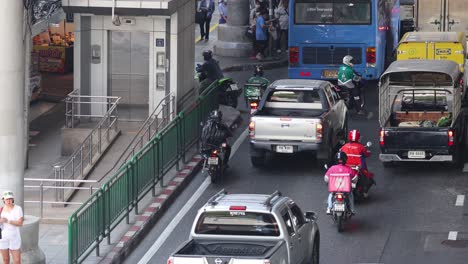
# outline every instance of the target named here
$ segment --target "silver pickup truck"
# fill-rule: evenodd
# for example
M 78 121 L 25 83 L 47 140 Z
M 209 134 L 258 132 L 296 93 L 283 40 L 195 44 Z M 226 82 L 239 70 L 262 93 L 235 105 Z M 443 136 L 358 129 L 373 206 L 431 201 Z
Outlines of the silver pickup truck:
M 269 86 L 262 98 L 258 109 L 252 116 L 249 124 L 251 161 L 254 166 L 263 166 L 267 152 L 280 153 L 293 153 L 305 151 L 314 152 L 320 165 L 332 159 L 337 146 L 341 139 L 346 139 L 347 127 L 347 108 L 344 101 L 339 98 L 330 82 L 317 80 L 289 79 L 275 81 Z
M 283 196 L 277 191 L 270 195 L 246 194 L 228 194 L 223 190 L 208 200 L 206 205 L 199 210 L 192 227 L 190 237 L 168 260 L 167 264 L 319 264 L 320 238 L 319 231 L 314 212 L 303 213 L 293 200 Z

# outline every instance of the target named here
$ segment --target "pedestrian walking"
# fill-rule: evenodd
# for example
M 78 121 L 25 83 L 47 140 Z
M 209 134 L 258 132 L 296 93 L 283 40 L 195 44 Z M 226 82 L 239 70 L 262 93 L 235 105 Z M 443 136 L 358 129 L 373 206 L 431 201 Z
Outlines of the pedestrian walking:
M 279 53 L 283 52 L 287 49 L 288 41 L 288 37 L 289 17 L 288 4 L 289 4 L 288 0 L 281 0 L 279 4 L 277 9 L 275 11 L 275 15 L 278 20 L 279 26 L 279 32 L 276 45 L 278 54 Z
M 200 27 L 201 39 L 209 40 L 209 34 L 210 24 L 213 13 L 215 9 L 214 1 L 212 0 L 201 0 L 198 6 L 199 6 L 198 11 L 203 15 L 199 15 L 203 18 L 198 21 L 200 21 L 199 25 Z
M 219 24 L 223 24 L 227 23 L 228 10 L 227 9 L 227 0 L 219 0 L 218 6 L 218 10 L 220 15 Z
M 266 11 L 262 10 L 261 9 L 260 14 L 257 18 L 256 23 L 256 48 L 257 53 L 256 57 L 258 60 L 262 60 L 265 56 L 264 52 L 267 46 L 268 36 L 267 32 L 268 28 L 268 24 L 266 22 L 267 15 L 268 15 Z
M 22 208 L 19 206 L 14 204 L 14 196 L 12 191 L 4 191 L 3 194 L 2 199 L 4 203 L 4 207 L 1 208 L 0 219 L 1 229 L 0 250 L 2 257 L 4 263 L 10 263 L 10 253 L 13 260 L 13 264 L 21 264 L 21 250 L 20 252 L 21 243 L 20 228 L 23 224 L 24 218 Z

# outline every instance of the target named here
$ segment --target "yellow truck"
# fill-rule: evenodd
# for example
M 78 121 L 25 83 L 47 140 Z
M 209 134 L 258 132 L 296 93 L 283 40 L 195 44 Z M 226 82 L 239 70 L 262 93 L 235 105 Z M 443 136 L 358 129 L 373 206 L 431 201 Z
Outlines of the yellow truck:
M 464 72 L 467 66 L 466 61 L 466 35 L 462 32 L 407 32 L 402 38 L 397 49 L 397 60 L 427 59 L 440 60 L 450 60 L 455 62 L 460 66 L 460 71 Z

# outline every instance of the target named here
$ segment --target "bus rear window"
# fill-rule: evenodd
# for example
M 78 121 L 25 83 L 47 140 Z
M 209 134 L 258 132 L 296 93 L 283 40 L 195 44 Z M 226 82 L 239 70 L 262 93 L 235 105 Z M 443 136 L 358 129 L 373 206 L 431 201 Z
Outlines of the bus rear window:
M 234 235 L 257 236 L 279 236 L 280 234 L 278 225 L 272 214 L 262 213 L 239 211 L 221 211 L 219 212 L 204 212 L 200 217 L 197 223 L 195 233 L 199 234 L 216 235 Z
M 336 0 L 320 0 L 311 2 L 307 0 L 296 0 L 294 17 L 295 24 L 342 24 L 365 25 L 371 25 L 371 5 L 370 0 L 356 0 L 352 1 Z

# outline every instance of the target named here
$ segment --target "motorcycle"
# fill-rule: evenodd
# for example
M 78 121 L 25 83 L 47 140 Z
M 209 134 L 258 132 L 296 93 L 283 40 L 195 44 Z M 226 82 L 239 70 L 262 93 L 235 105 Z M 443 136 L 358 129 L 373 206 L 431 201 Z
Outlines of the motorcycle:
M 257 109 L 261 98 L 267 86 L 267 84 L 257 83 L 259 84 L 253 83 L 246 83 L 244 86 L 244 95 L 247 106 L 250 108 L 250 114 L 253 114 Z
M 349 177 L 344 177 L 336 176 L 336 180 L 333 180 L 334 177 L 330 177 L 329 182 L 329 192 L 332 185 L 337 190 L 332 192 L 332 200 L 331 217 L 335 224 L 336 222 L 338 232 L 342 232 L 344 229 L 344 222 L 350 219 L 353 215 L 350 207 L 349 194 L 351 190 L 347 189 L 349 185 Z M 325 169 L 329 169 L 327 165 L 324 165 Z M 348 180 L 348 182 L 345 181 Z
M 335 92 L 338 94 L 340 98 L 344 99 L 345 105 L 346 105 L 348 109 L 353 109 L 355 100 L 351 101 L 350 99 L 351 95 L 351 93 L 350 89 L 344 86 L 340 86 L 336 85 L 334 88 Z M 355 72 L 356 76 L 354 80 L 353 80 L 355 84 L 356 84 L 354 89 L 358 89 L 360 90 L 360 94 L 359 98 L 361 101 L 361 109 L 363 109 L 365 105 L 365 97 L 364 93 L 365 91 L 364 87 L 366 86 L 366 80 L 361 77 L 360 75 Z
M 219 179 L 223 177 L 226 166 L 224 162 L 225 156 L 226 143 L 223 143 L 219 146 L 209 145 L 209 148 L 202 150 L 202 156 L 204 160 L 203 170 L 207 170 L 211 180 L 211 183 L 216 183 Z
M 233 79 L 229 77 L 223 77 L 223 78 L 216 80 L 218 87 L 219 92 L 218 96 L 218 100 L 219 104 L 227 105 L 236 108 L 238 103 L 237 99 L 242 91 L 238 87 L 237 83 Z M 205 89 L 212 83 L 206 84 L 202 84 L 207 78 L 206 73 L 201 70 L 202 66 L 201 64 L 197 64 L 196 69 L 196 79 L 198 79 L 201 88 Z M 202 91 L 199 93 L 201 94 L 204 92 Z

